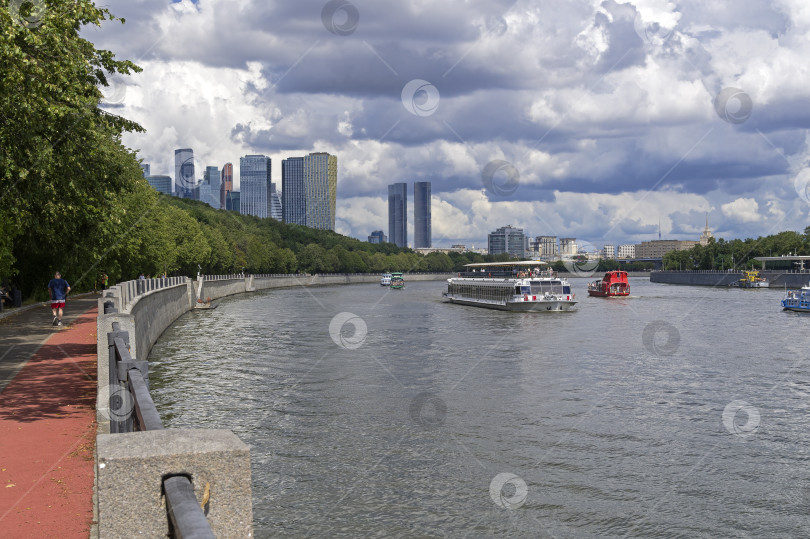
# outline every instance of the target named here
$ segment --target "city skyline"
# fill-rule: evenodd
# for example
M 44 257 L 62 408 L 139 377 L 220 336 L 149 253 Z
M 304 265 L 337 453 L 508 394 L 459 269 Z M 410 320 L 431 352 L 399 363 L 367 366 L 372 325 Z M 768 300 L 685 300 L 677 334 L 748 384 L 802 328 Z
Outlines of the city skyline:
M 541 1 L 448 3 L 421 10 L 406 4 L 351 4 L 360 16 L 339 33 L 322 19 L 321 6 L 247 0 L 236 9 L 222 0 L 163 2 L 110 0 L 108 8 L 128 22 L 83 30 L 97 45 L 143 66 L 144 72 L 114 80 L 109 105 L 113 112 L 140 122 L 148 132 L 127 134 L 124 139 L 160 175 L 173 166 L 164 148 L 192 146 L 199 163 L 219 165 L 245 153 L 262 153 L 275 160 L 320 149 L 342 157 L 336 231 L 361 239 L 386 223 L 388 183 L 431 179 L 433 244 L 481 243 L 493 228 L 507 222 L 533 232 L 591 238 L 592 243 L 628 244 L 657 238 L 659 216 L 664 237 L 690 239 L 701 233 L 703 216 L 707 211 L 717 238 L 754 237 L 784 230 L 803 230 L 810 218 L 810 150 L 807 73 L 794 69 L 810 51 L 805 36 L 810 27 L 799 2 L 742 1 L 732 13 L 696 3 L 651 2 L 546 4 Z M 233 31 L 201 46 L 192 28 L 222 26 Z M 278 166 L 271 181 L 280 182 Z

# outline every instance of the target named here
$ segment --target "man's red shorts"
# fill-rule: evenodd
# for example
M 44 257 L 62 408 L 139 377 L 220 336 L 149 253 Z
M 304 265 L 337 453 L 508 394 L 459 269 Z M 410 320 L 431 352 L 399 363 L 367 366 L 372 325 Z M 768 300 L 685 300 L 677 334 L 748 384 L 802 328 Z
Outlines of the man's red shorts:
M 60 300 L 56 301 L 52 301 L 51 304 L 51 308 L 53 309 L 64 308 L 65 304 L 65 300 Z

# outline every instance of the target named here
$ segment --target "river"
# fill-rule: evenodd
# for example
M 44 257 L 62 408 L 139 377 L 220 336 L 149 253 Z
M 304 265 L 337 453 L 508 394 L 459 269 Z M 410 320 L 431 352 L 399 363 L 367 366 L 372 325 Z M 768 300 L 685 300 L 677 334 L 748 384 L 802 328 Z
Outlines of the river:
M 520 314 L 442 303 L 443 282 L 411 282 L 401 291 L 372 284 L 274 290 L 224 299 L 216 310 L 187 313 L 163 334 L 150 355 L 151 392 L 167 428 L 229 428 L 251 447 L 255 536 L 261 537 L 690 537 L 698 535 L 752 537 L 805 536 L 810 528 L 810 367 L 808 359 L 808 316 L 780 310 L 781 290 L 741 290 L 654 284 L 643 278 L 631 278 L 631 298 L 587 298 L 584 279 L 571 280 L 579 302 L 576 312 Z

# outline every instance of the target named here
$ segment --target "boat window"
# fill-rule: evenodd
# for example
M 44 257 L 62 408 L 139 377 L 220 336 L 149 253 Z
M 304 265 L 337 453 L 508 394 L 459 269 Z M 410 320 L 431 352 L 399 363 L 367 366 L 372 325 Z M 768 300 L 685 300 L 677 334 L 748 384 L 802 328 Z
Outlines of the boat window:
M 564 286 L 563 289 L 563 294 L 565 294 L 567 295 L 571 293 L 570 288 L 570 286 Z

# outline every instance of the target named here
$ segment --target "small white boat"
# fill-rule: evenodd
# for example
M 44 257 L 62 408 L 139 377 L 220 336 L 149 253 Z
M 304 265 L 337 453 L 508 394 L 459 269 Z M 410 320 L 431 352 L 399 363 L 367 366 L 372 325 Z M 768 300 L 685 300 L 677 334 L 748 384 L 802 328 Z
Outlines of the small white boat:
M 381 276 L 380 283 L 381 286 L 390 286 L 391 284 L 392 274 L 390 273 L 386 273 Z
M 551 270 L 541 271 L 540 266 L 546 263 L 535 261 L 481 263 L 464 265 L 469 269 L 448 280 L 447 292 L 442 293 L 447 302 L 501 310 L 541 312 L 554 311 L 571 311 L 577 302 L 568 281 L 559 277 Z
M 785 296 L 781 302 L 783 309 L 798 312 L 810 312 L 810 282 L 799 290 L 793 291 L 793 290 L 785 292 Z

